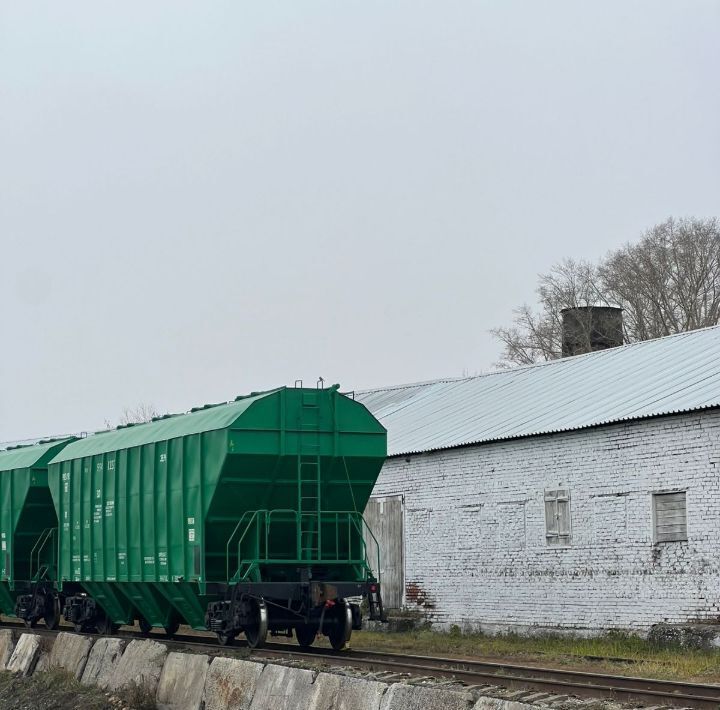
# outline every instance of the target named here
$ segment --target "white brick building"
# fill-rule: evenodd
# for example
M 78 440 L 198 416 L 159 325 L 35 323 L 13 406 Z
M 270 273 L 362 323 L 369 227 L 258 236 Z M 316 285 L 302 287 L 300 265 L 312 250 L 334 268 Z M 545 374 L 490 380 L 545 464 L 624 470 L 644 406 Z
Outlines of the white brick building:
M 356 394 L 388 428 L 390 456 L 380 476 L 368 514 L 380 537 L 385 558 L 383 578 L 388 601 L 423 610 L 435 624 L 492 631 L 562 628 L 592 632 L 612 628 L 642 631 L 661 621 L 673 623 L 720 618 L 720 327 L 478 377 L 370 391 Z

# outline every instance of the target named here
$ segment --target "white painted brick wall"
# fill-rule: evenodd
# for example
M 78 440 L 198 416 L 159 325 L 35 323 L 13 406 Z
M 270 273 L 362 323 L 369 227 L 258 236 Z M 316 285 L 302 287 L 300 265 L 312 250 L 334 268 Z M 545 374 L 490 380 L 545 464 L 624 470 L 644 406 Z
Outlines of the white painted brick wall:
M 405 560 L 406 606 L 423 609 L 437 625 L 492 630 L 561 627 L 594 631 L 616 627 L 644 632 L 654 623 L 717 619 L 720 614 L 720 412 L 713 410 L 578 431 L 390 459 L 386 463 L 372 495 L 405 494 Z M 653 544 L 652 493 L 670 489 L 687 489 L 688 541 Z M 543 491 L 562 488 L 571 491 L 572 544 L 564 549 L 546 546 Z

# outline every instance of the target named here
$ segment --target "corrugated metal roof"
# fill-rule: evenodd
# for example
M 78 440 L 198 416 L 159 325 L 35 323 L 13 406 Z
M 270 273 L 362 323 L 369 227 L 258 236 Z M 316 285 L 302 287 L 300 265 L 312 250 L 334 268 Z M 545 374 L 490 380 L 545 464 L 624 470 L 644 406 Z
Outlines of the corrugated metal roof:
M 356 392 L 356 396 L 388 429 L 388 455 L 397 455 L 449 448 L 464 445 L 578 429 L 616 422 L 720 406 L 720 325 L 588 354 L 466 378 L 449 379 Z
M 190 413 L 170 416 L 146 423 L 129 426 L 96 434 L 76 441 L 63 449 L 51 462 L 54 463 L 126 449 L 146 444 L 164 441 L 184 436 L 223 429 L 228 427 L 236 421 L 248 407 L 258 400 L 278 390 L 273 390 L 241 398 L 236 401 L 206 407 Z

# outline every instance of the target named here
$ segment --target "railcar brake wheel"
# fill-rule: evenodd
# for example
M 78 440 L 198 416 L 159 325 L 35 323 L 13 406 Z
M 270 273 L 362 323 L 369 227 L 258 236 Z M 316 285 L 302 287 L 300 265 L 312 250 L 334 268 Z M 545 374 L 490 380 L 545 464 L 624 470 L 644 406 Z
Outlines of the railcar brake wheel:
M 260 599 L 251 599 L 254 610 L 254 620 L 250 625 L 246 625 L 243 630 L 245 634 L 249 647 L 254 649 L 264 646 L 268 631 L 268 614 L 267 607 L 264 601 Z
M 310 647 L 315 640 L 317 633 L 317 626 L 310 624 L 301 624 L 295 627 L 295 632 L 298 643 L 301 647 L 306 648 Z
M 352 612 L 350 606 L 343 602 L 335 605 L 333 619 L 333 625 L 328 635 L 332 648 L 336 651 L 341 651 L 345 649 L 350 639 L 352 631 Z

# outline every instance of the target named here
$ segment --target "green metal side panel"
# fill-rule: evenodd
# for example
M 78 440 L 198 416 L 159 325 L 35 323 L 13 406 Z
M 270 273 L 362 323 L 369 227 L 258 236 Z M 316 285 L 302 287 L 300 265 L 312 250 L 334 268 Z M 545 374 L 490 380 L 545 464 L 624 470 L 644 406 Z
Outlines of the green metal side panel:
M 172 605 L 173 611 L 188 622 L 193 628 L 200 629 L 205 628 L 205 614 L 207 605 L 211 598 L 198 592 L 197 585 L 186 583 L 177 583 L 173 584 L 161 584 L 155 585 L 156 590 Z M 164 622 L 148 619 L 153 625 L 166 626 Z
M 4 614 L 7 616 L 14 616 L 15 599 L 15 595 L 11 593 L 9 583 L 3 580 L 0 584 L 0 613 Z
M 15 548 L 15 531 L 30 487 L 31 469 L 19 469 L 0 472 L 0 580 L 13 582 L 15 578 L 14 572 Z
M 51 464 L 49 471 L 50 484 L 60 523 L 59 579 L 63 581 L 157 582 L 204 581 L 203 532 L 202 524 L 208 491 L 214 490 L 226 453 L 226 438 L 224 432 L 212 431 L 163 442 Z
M 124 582 L 83 582 L 83 586 L 90 595 L 99 602 L 114 622 L 121 624 L 132 624 L 137 615 L 142 615 L 152 626 L 169 626 L 174 619 L 181 618 L 194 628 L 205 629 L 205 611 L 210 598 L 200 594 L 196 583 L 177 582 L 172 584 L 147 582 L 138 583 Z
M 55 555 L 54 540 L 48 537 L 45 545 L 37 545 L 43 531 L 57 527 L 57 519 L 47 484 L 47 462 L 68 444 L 70 440 L 48 442 L 0 452 L 0 611 L 7 615 L 14 615 L 14 609 L 17 583 L 28 583 L 42 564 L 52 565 Z
M 134 601 L 123 594 L 116 584 L 99 582 L 86 582 L 84 586 L 87 592 L 102 606 L 113 622 L 121 624 L 132 624 L 136 615 L 135 610 Z M 129 587 L 135 585 L 123 585 Z

